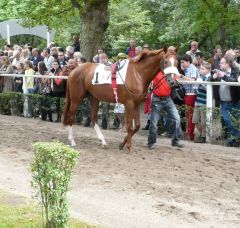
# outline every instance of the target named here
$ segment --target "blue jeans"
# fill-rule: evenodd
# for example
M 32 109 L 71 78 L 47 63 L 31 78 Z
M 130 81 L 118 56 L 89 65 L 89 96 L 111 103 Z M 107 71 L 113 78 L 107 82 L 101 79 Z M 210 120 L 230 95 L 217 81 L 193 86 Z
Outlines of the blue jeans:
M 158 132 L 158 121 L 160 117 L 161 113 L 161 112 L 166 111 L 167 115 L 167 117 L 171 122 L 173 125 L 173 134 L 172 143 L 176 143 L 179 139 L 180 125 L 180 117 L 177 109 L 171 98 L 172 97 L 159 97 L 155 95 L 154 94 L 152 98 L 151 111 L 150 126 L 149 131 L 148 142 L 148 146 L 150 146 L 156 143 L 157 136 Z
M 33 88 L 27 88 L 27 94 L 34 94 L 35 93 L 35 89 Z
M 234 127 L 234 121 L 238 120 L 239 119 L 240 109 L 240 103 L 225 102 L 221 101 L 221 109 L 220 107 L 222 117 L 227 129 L 227 140 L 229 144 L 230 144 L 236 141 L 240 140 L 240 131 L 236 126 L 236 124 Z

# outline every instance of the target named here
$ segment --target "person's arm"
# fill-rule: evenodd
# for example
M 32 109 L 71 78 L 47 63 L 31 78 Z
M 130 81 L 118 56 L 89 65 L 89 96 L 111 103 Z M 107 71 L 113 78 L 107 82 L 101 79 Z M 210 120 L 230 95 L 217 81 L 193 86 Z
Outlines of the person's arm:
M 12 66 L 10 64 L 7 68 L 6 72 L 4 73 L 8 74 L 12 74 L 13 72 L 14 71 Z
M 193 77 L 192 78 L 182 75 L 179 77 L 183 80 L 188 81 L 196 81 L 196 79 L 197 78 Z
M 219 70 L 218 77 L 227 82 L 237 82 L 237 78 L 238 78 L 236 74 L 236 77 L 231 77 L 227 76 L 224 72 L 220 71 Z

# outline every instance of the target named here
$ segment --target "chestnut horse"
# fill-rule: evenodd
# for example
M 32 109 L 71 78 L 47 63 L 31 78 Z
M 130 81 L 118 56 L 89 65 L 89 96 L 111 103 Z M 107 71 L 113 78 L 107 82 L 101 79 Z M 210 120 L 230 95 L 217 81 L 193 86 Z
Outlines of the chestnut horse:
M 119 102 L 125 105 L 127 135 L 119 147 L 122 150 L 126 143 L 129 153 L 131 149 L 131 142 L 132 136 L 140 129 L 140 104 L 145 99 L 148 89 L 150 83 L 160 70 L 164 70 L 168 73 L 164 75 L 168 78 L 172 78 L 173 74 L 176 74 L 177 60 L 177 49 L 173 51 L 169 51 L 165 49 L 149 51 L 147 50 L 139 54 L 135 59 L 130 61 L 127 70 L 126 79 L 123 85 L 117 85 L 117 93 Z M 103 148 L 106 144 L 105 139 L 97 123 L 97 116 L 99 105 L 99 101 L 105 101 L 113 103 L 116 103 L 115 98 L 111 84 L 92 85 L 92 81 L 95 69 L 98 64 L 92 63 L 85 63 L 71 72 L 68 78 L 63 124 L 69 126 L 68 138 L 72 146 L 76 146 L 74 140 L 72 126 L 75 122 L 75 117 L 77 108 L 85 96 L 89 99 L 91 107 L 91 120 L 93 124 L 99 140 L 101 140 Z M 168 81 L 171 83 L 172 80 Z

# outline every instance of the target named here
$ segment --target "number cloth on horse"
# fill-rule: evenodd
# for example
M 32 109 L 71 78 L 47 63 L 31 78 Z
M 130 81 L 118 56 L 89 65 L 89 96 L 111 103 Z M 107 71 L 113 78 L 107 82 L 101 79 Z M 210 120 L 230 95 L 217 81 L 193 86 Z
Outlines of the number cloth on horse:
M 106 66 L 103 64 L 99 64 L 96 68 L 94 74 L 94 76 L 92 82 L 93 85 L 106 84 L 110 84 L 112 83 L 111 76 L 111 71 L 107 70 L 106 71 Z M 117 63 L 118 67 L 116 72 L 116 76 L 117 84 L 124 84 L 126 77 L 127 70 L 129 62 L 128 58 L 127 60 L 123 60 Z

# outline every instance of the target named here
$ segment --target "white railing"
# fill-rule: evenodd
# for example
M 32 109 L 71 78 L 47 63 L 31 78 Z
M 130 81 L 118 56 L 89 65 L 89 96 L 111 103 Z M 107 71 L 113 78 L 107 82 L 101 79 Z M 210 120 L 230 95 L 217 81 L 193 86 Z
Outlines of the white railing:
M 240 86 L 240 82 L 220 82 L 200 81 L 189 81 L 179 80 L 179 83 L 184 84 L 191 84 L 198 85 L 203 84 L 207 86 L 207 101 L 206 106 L 208 111 L 207 112 L 207 130 L 208 134 L 207 136 L 207 140 L 209 140 L 209 138 L 212 134 L 212 119 L 213 115 L 212 111 L 214 106 L 213 101 L 213 86 L 216 85 L 223 85 L 236 86 Z M 30 75 L 12 74 L 0 74 L 0 76 L 13 77 L 23 77 L 23 91 L 25 94 L 27 90 L 26 87 L 26 77 L 45 78 L 55 79 L 54 78 L 68 79 L 68 76 L 59 76 L 39 75 Z
M 23 84 L 22 89 L 23 87 L 23 93 L 26 93 L 27 92 L 26 81 L 26 77 L 42 78 L 48 78 L 52 79 L 57 78 L 66 79 L 69 77 L 67 76 L 57 76 L 41 75 L 32 75 L 16 74 L 0 74 L 0 76 L 11 77 L 23 77 Z

